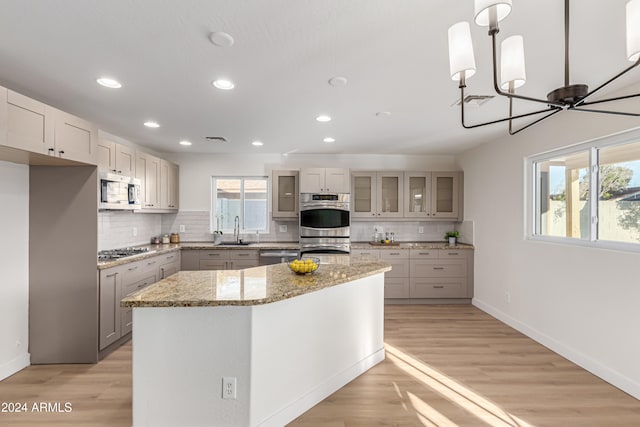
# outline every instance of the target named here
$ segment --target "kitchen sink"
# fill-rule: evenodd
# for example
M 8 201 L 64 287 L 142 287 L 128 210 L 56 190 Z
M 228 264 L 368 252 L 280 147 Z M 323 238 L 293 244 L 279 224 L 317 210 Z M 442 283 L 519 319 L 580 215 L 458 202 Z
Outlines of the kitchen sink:
M 251 242 L 245 242 L 239 241 L 241 242 L 225 242 L 221 243 L 221 246 L 247 246 L 251 244 Z

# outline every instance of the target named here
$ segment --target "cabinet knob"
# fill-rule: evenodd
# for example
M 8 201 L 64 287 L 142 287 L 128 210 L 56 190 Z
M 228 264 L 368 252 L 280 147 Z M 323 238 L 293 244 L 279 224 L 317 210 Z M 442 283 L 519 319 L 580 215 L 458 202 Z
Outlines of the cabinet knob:
M 48 151 L 50 153 L 55 151 L 54 148 L 49 148 Z
M 65 153 L 64 150 L 60 150 L 58 153 L 60 154 L 58 155 L 63 155 Z

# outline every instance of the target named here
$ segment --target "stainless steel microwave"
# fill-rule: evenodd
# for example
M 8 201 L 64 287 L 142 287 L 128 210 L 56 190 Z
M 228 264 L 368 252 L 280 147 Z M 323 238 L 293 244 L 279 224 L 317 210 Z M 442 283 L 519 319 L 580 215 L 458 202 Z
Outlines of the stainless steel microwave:
M 106 172 L 100 173 L 100 194 L 99 209 L 106 210 L 136 210 L 141 209 L 141 182 L 139 179 Z

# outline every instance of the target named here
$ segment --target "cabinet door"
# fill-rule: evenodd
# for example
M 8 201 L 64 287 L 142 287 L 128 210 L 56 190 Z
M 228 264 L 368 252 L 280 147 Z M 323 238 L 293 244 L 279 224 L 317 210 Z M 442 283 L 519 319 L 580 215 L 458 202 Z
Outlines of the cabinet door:
M 99 305 L 99 347 L 100 351 L 121 337 L 120 326 L 120 314 L 119 310 L 121 281 L 121 271 L 114 269 L 106 269 L 101 271 L 99 284 L 100 290 Z
M 7 135 L 6 145 L 12 147 L 37 153 L 55 155 L 54 138 L 54 112 L 52 108 L 42 103 L 15 92 L 8 90 L 7 95 Z
M 190 271 L 199 270 L 200 254 L 200 250 L 181 250 L 181 264 L 180 269 L 183 271 Z
M 176 164 L 170 163 L 169 168 L 169 177 L 168 202 L 168 208 L 171 209 L 178 210 L 179 206 L 179 166 Z
M 353 172 L 351 177 L 352 181 L 352 188 L 351 192 L 352 198 L 352 217 L 370 218 L 375 217 L 377 213 L 376 208 L 376 172 Z
M 116 142 L 100 139 L 97 144 L 97 162 L 99 171 L 117 172 L 116 165 Z
M 384 298 L 409 298 L 410 294 L 409 278 L 393 278 L 387 277 L 385 272 Z
M 158 280 L 161 280 L 166 278 L 178 272 L 179 270 L 179 264 L 176 262 L 169 262 L 171 263 L 167 263 L 160 265 L 159 269 L 159 273 Z
M 404 172 L 404 217 L 409 217 L 426 218 L 430 217 L 431 205 L 431 173 L 427 172 Z
M 121 291 L 122 298 L 125 298 L 136 292 L 145 288 L 154 283 L 156 278 L 154 275 L 129 283 L 122 283 L 122 293 Z M 123 336 L 132 331 L 132 316 L 133 308 L 120 308 L 120 335 Z
M 431 209 L 432 217 L 439 218 L 455 219 L 459 218 L 459 198 L 460 174 L 457 172 L 432 172 L 432 192 Z
M 299 199 L 298 201 L 299 190 L 298 185 L 299 175 L 299 171 L 292 171 L 274 170 L 272 173 L 272 218 L 297 218 L 299 209 Z
M 162 159 L 160 162 L 160 205 L 162 209 L 177 209 L 178 205 L 177 201 L 178 195 L 178 166 L 172 163 Z
M 97 129 L 94 124 L 90 122 L 65 112 L 55 109 L 55 153 L 57 157 L 65 158 L 93 165 L 97 164 L 97 154 L 96 150 L 97 140 Z
M 377 216 L 384 217 L 403 217 L 403 172 L 377 172 Z
M 119 144 L 115 144 L 115 167 L 116 173 L 131 177 L 135 176 L 135 150 L 130 147 Z
M 160 209 L 160 159 L 147 153 L 136 151 L 136 165 L 135 174 L 136 178 L 140 179 L 142 183 L 141 187 L 142 209 Z
M 205 260 L 201 259 L 199 262 L 199 270 L 223 270 L 227 269 L 228 261 L 224 259 L 209 259 Z
M 325 186 L 324 191 L 331 193 L 349 193 L 350 184 L 349 169 L 341 168 L 327 168 L 325 171 Z
M 300 193 L 320 193 L 324 191 L 325 185 L 325 168 L 306 168 L 300 170 Z

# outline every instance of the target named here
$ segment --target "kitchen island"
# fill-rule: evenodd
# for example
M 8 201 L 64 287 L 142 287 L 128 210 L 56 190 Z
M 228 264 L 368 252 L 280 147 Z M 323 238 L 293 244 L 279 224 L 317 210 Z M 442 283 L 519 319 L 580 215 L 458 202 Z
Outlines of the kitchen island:
M 284 264 L 225 271 L 182 271 L 122 300 L 122 307 L 133 307 L 133 426 L 207 425 L 234 426 L 283 426 L 353 379 L 384 359 L 383 334 L 384 274 L 391 269 L 387 263 L 374 259 L 347 257 L 348 262 L 322 264 L 314 274 L 296 275 Z

